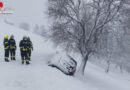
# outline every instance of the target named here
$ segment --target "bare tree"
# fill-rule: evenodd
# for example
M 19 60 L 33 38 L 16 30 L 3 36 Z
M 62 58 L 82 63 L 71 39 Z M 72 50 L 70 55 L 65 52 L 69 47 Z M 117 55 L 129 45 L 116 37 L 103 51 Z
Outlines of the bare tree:
M 37 34 L 39 34 L 39 27 L 36 23 L 33 29 L 33 32 Z
M 107 61 L 106 59 L 107 63 L 107 67 L 105 72 L 108 73 L 110 69 L 110 66 L 112 62 L 113 56 L 115 49 L 114 44 L 116 43 L 115 38 L 114 32 L 111 30 L 111 33 L 110 31 L 108 32 L 107 43 L 106 42 L 107 46 L 107 55 L 106 53 L 107 57 Z
M 30 25 L 28 23 L 24 22 L 20 24 L 19 27 L 20 28 L 25 30 L 28 31 L 30 30 Z
M 49 16 L 55 18 L 54 23 L 51 30 L 52 30 L 53 34 L 52 32 L 53 40 L 57 43 L 63 43 L 67 46 L 72 46 L 76 48 L 80 53 L 82 57 L 82 61 L 79 70 L 81 74 L 84 74 L 85 67 L 88 60 L 90 54 L 94 52 L 96 43 L 97 43 L 104 29 L 104 26 L 113 20 L 117 15 L 122 5 L 122 1 L 124 0 L 92 0 L 89 2 L 88 2 L 85 0 L 48 0 L 49 2 L 49 6 L 48 8 L 49 12 Z
M 43 24 L 40 28 L 40 33 L 39 34 L 44 37 L 47 37 L 47 32 Z
M 10 25 L 14 25 L 14 23 L 9 21 L 6 19 L 4 21 L 5 23 Z

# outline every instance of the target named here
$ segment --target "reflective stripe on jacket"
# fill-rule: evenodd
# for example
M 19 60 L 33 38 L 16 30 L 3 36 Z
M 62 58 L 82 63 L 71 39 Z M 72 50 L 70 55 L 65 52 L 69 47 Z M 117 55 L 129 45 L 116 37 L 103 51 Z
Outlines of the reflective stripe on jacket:
M 4 39 L 3 45 L 4 43 L 4 48 L 5 50 L 9 49 L 9 43 L 8 39 Z

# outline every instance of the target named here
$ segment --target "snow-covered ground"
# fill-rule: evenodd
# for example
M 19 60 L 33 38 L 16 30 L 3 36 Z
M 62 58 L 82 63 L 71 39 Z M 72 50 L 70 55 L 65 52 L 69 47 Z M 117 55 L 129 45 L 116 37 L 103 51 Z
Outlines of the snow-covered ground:
M 55 50 L 50 42 L 45 42 L 43 38 L 34 34 L 27 32 L 26 32 L 23 30 L 21 30 L 12 26 L 7 25 L 1 22 L 0 23 L 0 45 L 0 52 L 1 50 L 0 57 L 0 72 L 1 70 L 0 79 L 0 89 L 3 90 L 78 90 L 80 89 L 85 90 L 87 89 L 92 90 L 94 89 L 89 89 L 84 83 L 79 80 L 69 76 L 64 75 L 63 73 L 58 70 L 55 69 L 47 66 L 46 61 L 50 59 Z M 32 60 L 30 65 L 21 65 L 21 59 L 18 44 L 19 46 L 19 41 L 21 40 L 24 35 L 30 36 L 34 45 L 34 50 L 32 54 Z M 9 62 L 4 62 L 4 55 L 3 42 L 3 38 L 5 34 L 9 35 L 13 34 L 15 37 L 17 45 L 17 54 L 16 61 L 12 61 L 8 63 Z
M 32 33 L 28 32 L 25 31 L 12 26 L 7 25 L 0 21 L 0 73 L 0 90 L 130 90 L 130 81 L 122 75 L 114 73 L 106 74 L 103 69 L 89 62 L 86 68 L 85 76 L 81 78 L 74 76 L 76 77 L 72 77 L 64 75 L 62 72 L 54 68 L 47 66 L 46 61 L 50 60 L 56 50 L 52 43 L 50 42 L 52 41 L 47 41 L 42 37 Z M 21 59 L 18 44 L 19 46 L 19 41 L 21 40 L 24 35 L 30 36 L 31 39 L 34 45 L 34 50 L 32 54 L 32 60 L 30 65 L 22 65 L 21 63 Z M 16 61 L 4 62 L 4 58 L 3 39 L 5 34 L 9 35 L 13 34 L 15 37 L 17 45 L 17 54 Z
M 94 65 L 90 63 L 89 63 L 87 67 L 86 66 L 86 70 L 84 80 L 86 82 L 93 87 L 95 87 L 99 89 L 100 90 L 130 90 L 130 77 L 128 77 L 128 75 L 123 74 L 115 72 L 111 72 L 111 70 L 108 74 L 106 73 L 105 73 L 104 69 L 99 67 L 99 66 Z

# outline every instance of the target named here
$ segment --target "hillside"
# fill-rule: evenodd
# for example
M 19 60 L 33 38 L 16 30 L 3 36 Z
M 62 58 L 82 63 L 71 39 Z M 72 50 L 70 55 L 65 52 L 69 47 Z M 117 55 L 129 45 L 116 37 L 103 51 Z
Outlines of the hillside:
M 86 72 L 85 76 L 81 78 L 77 77 L 72 77 L 64 75 L 63 73 L 56 69 L 51 67 L 47 66 L 46 61 L 50 60 L 56 50 L 55 48 L 54 50 L 53 44 L 49 41 L 44 40 L 44 38 L 40 36 L 34 34 L 14 27 L 12 26 L 7 25 L 2 22 L 0 22 L 0 32 L 1 30 L 0 37 L 0 52 L 1 50 L 0 57 L 0 69 L 1 73 L 0 82 L 0 86 L 1 90 L 81 90 L 79 89 L 84 90 L 130 90 L 130 80 L 129 82 L 127 78 L 123 78 L 126 76 L 120 75 L 120 73 L 115 73 L 111 72 L 110 74 L 106 74 L 102 68 L 90 63 L 90 61 L 88 64 L 86 68 Z M 34 45 L 34 50 L 32 54 L 32 60 L 30 65 L 21 65 L 21 59 L 18 44 L 19 46 L 19 41 L 21 40 L 24 35 L 30 36 L 32 41 Z M 17 45 L 17 54 L 16 61 L 12 61 L 8 63 L 4 61 L 3 39 L 3 38 L 5 34 L 9 35 L 13 34 L 15 37 Z
M 86 84 L 85 84 L 79 80 L 74 78 L 75 77 L 70 77 L 65 75 L 61 72 L 60 71 L 53 68 L 47 66 L 46 61 L 50 59 L 55 50 L 50 42 L 45 42 L 43 38 L 44 37 L 38 36 L 32 33 L 26 32 L 17 28 L 7 25 L 1 22 L 0 23 L 0 32 L 1 30 L 0 37 L 0 52 L 1 50 L 0 57 L 0 69 L 1 73 L 0 82 L 0 89 L 3 90 L 78 90 L 80 89 L 85 90 L 88 88 L 89 90 L 93 90 L 86 86 Z M 21 59 L 18 44 L 19 46 L 19 41 L 22 39 L 23 35 L 31 36 L 30 37 L 34 45 L 34 50 L 32 54 L 32 60 L 30 65 L 22 65 L 21 63 Z M 16 61 L 4 62 L 4 57 L 3 42 L 3 38 L 5 34 L 9 35 L 13 34 L 15 37 L 17 45 L 17 54 Z

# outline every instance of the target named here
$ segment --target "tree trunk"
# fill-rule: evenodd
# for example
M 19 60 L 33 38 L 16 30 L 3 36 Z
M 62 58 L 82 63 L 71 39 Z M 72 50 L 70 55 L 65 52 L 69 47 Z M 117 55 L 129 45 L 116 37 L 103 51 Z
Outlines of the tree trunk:
M 79 71 L 80 74 L 84 75 L 85 68 L 88 60 L 88 56 L 90 55 L 86 55 L 85 58 L 84 56 L 80 66 Z
M 120 72 L 123 73 L 123 68 L 121 64 L 120 67 Z
M 107 63 L 107 69 L 104 71 L 107 73 L 109 73 L 110 67 L 110 60 L 108 60 Z

